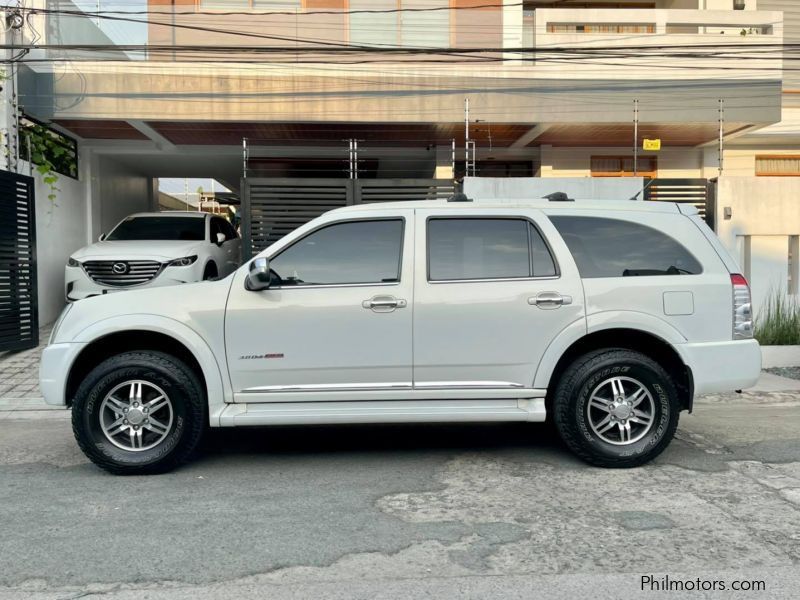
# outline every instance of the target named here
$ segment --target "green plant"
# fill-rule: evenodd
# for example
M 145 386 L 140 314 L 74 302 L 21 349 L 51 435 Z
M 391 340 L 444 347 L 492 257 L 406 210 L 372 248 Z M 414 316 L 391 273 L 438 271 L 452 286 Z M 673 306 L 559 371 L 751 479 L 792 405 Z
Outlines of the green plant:
M 770 290 L 764 305 L 759 312 L 754 322 L 754 335 L 761 345 L 800 345 L 800 303 L 796 296 L 788 296 L 782 288 Z
M 35 165 L 35 169 L 42 177 L 43 182 L 49 187 L 50 191 L 48 198 L 54 205 L 59 190 L 55 185 L 59 179 L 55 164 L 68 153 L 67 149 L 55 141 L 47 128 L 37 123 L 22 129 L 31 162 Z

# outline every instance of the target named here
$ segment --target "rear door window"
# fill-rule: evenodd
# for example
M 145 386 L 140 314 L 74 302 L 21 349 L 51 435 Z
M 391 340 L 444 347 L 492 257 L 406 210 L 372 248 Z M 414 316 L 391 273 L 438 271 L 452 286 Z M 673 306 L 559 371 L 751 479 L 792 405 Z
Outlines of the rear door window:
M 428 273 L 430 281 L 440 281 L 527 278 L 541 276 L 552 276 L 556 274 L 555 264 L 549 250 L 540 234 L 529 220 L 518 218 L 431 218 L 427 224 L 428 246 Z
M 551 221 L 561 235 L 573 256 L 582 278 L 593 278 L 700 274 L 703 268 L 695 257 L 682 245 L 670 236 L 653 228 L 634 222 L 610 218 L 574 216 L 550 216 Z

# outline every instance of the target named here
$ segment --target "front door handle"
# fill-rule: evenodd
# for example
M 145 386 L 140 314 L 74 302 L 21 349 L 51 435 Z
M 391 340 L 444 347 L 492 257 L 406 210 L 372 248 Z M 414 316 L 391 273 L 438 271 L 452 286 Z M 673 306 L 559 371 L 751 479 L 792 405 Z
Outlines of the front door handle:
M 405 308 L 408 302 L 404 299 L 399 299 L 392 296 L 383 296 L 376 296 L 362 302 L 362 307 L 377 312 L 391 312 L 399 308 Z
M 533 297 L 528 298 L 528 304 L 536 306 L 541 309 L 555 309 L 572 303 L 572 297 L 568 295 L 563 295 L 557 292 L 551 292 L 542 292 Z

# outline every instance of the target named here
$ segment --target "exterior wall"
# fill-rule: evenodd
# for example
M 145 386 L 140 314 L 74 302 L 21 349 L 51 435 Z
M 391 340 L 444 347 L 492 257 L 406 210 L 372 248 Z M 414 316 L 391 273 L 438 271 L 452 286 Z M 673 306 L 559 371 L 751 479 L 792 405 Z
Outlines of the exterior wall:
M 615 147 L 611 148 L 595 147 L 564 147 L 542 146 L 542 156 L 541 177 L 591 177 L 591 157 L 600 155 L 615 156 L 632 156 L 632 150 L 628 147 Z M 656 153 L 647 153 L 641 152 L 639 156 L 657 156 L 658 177 L 669 178 L 693 178 L 702 176 L 703 156 L 703 151 L 697 148 L 686 147 L 684 148 L 666 148 Z
M 468 197 L 479 199 L 536 199 L 555 192 L 565 192 L 569 197 L 577 199 L 626 200 L 641 192 L 643 185 L 643 178 L 595 178 L 591 179 L 581 178 L 496 178 L 478 177 L 464 179 L 463 190 Z
M 757 0 L 757 8 L 760 10 L 782 11 L 784 20 L 784 42 L 788 44 L 796 44 L 800 42 L 800 3 L 796 0 Z M 800 91 L 800 73 L 793 71 L 785 71 L 783 76 L 784 78 L 784 91 Z M 748 9 L 750 4 L 755 4 L 756 0 L 748 0 Z
M 92 178 L 91 226 L 87 243 L 97 239 L 101 233 L 106 233 L 123 218 L 132 213 L 153 210 L 154 201 L 152 179 L 139 173 L 132 171 L 109 157 L 93 157 L 92 165 L 94 174 Z
M 41 175 L 34 173 L 35 184 L 38 288 L 38 315 L 40 326 L 54 322 L 64 305 L 64 270 L 67 257 L 87 243 L 87 195 L 86 186 L 83 180 L 77 180 L 61 175 L 56 185 L 57 189 L 55 202 L 48 199 L 50 188 L 43 183 Z M 21 160 L 20 173 L 29 174 L 30 170 L 27 162 Z
M 797 248 L 797 237 L 800 233 L 800 178 L 786 177 L 736 177 L 724 176 L 719 179 L 717 194 L 717 233 L 723 243 L 738 261 L 751 285 L 755 315 L 760 310 L 771 290 L 781 290 L 785 293 L 789 292 L 790 269 L 794 282 L 800 281 L 800 258 L 795 251 L 790 267 L 789 253 L 790 240 L 794 240 L 794 247 Z M 730 219 L 724 216 L 729 209 Z

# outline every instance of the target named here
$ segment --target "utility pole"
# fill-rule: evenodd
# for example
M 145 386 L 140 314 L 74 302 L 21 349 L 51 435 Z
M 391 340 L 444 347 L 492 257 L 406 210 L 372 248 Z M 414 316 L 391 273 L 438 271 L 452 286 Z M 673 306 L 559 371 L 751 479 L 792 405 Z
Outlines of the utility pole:
M 188 182 L 188 178 L 185 178 L 185 186 L 184 184 L 185 190 L 185 202 L 187 210 L 188 211 L 190 210 L 189 197 L 188 199 L 189 193 Z
M 718 176 L 722 176 L 723 172 L 724 162 L 723 148 L 724 140 L 724 99 L 718 99 L 719 106 L 718 110 L 719 114 L 719 122 L 718 145 Z
M 470 139 L 470 133 L 469 129 L 470 121 L 470 111 L 469 98 L 465 98 L 465 176 L 475 176 L 475 167 L 476 147 L 475 142 Z
M 248 144 L 248 140 L 245 136 L 242 139 L 242 146 L 243 168 L 243 179 L 247 179 L 248 163 L 249 155 Z
M 634 99 L 634 128 L 633 151 L 633 173 L 634 177 L 638 177 L 638 148 L 639 126 L 639 118 L 638 99 Z

